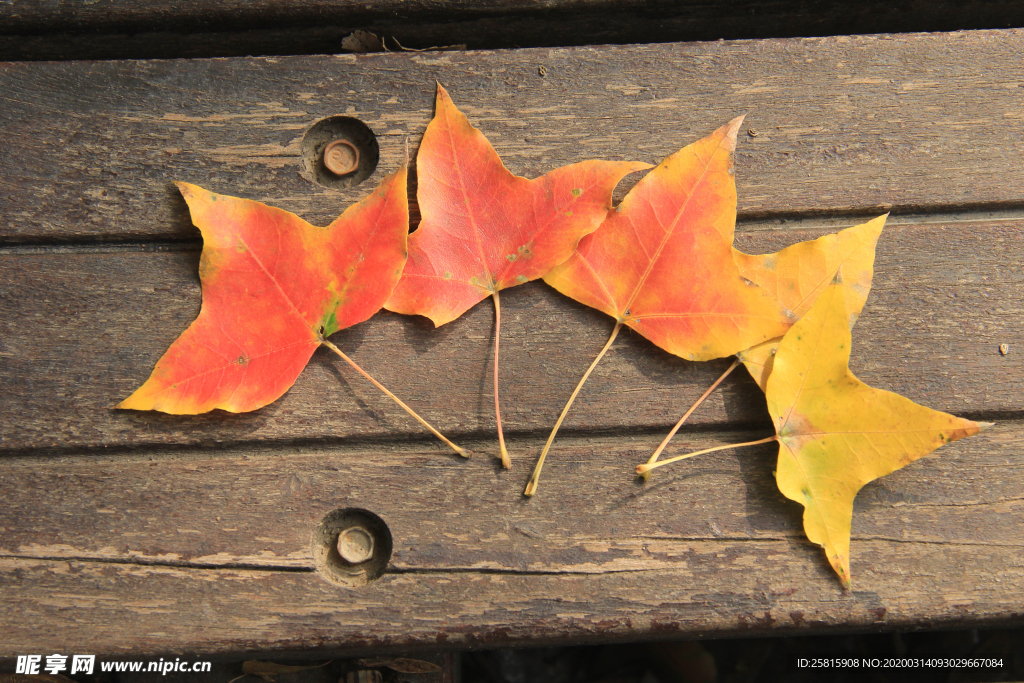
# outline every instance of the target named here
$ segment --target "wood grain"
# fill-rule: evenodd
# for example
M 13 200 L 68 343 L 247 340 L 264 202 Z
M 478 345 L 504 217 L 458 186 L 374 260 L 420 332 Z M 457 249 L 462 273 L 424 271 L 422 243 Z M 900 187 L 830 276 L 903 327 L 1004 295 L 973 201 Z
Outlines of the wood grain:
M 0 185 L 5 195 L 0 275 L 0 614 L 0 657 L 22 652 L 290 652 L 310 648 L 339 653 L 776 633 L 994 625 L 1024 619 L 1024 463 L 1024 335 L 1024 240 L 1024 138 L 1020 136 L 1023 30 L 968 33 L 410 55 L 3 65 L 0 69 Z M 738 114 L 749 111 L 737 161 L 742 218 L 736 245 L 751 253 L 769 252 L 893 207 L 895 213 L 880 242 L 872 294 L 855 330 L 852 367 L 862 380 L 942 410 L 999 423 L 864 488 L 855 502 L 851 593 L 843 593 L 819 549 L 803 539 L 799 509 L 775 488 L 773 447 L 717 453 L 660 470 L 645 488 L 630 475 L 684 409 L 727 365 L 686 363 L 626 333 L 594 374 L 549 459 L 537 498 L 519 495 L 556 412 L 610 330 L 610 321 L 535 282 L 504 293 L 502 400 L 515 465 L 510 473 L 496 467 L 489 387 L 492 311 L 486 304 L 436 331 L 427 321 L 385 314 L 336 336 L 337 344 L 446 432 L 479 453 L 465 462 L 428 438 L 377 391 L 319 352 L 287 396 L 255 414 L 176 417 L 111 409 L 147 377 L 157 359 L 199 311 L 198 237 L 172 179 L 274 203 L 322 225 L 369 188 L 329 191 L 304 178 L 298 149 L 306 127 L 326 115 L 346 114 L 363 119 L 379 136 L 382 161 L 371 183 L 397 164 L 407 137 L 414 146 L 431 115 L 433 79 L 440 79 L 517 173 L 531 176 L 587 157 L 658 159 Z M 384 577 L 358 589 L 335 587 L 316 574 L 311 552 L 313 529 L 328 512 L 348 506 L 374 511 L 389 525 L 395 549 Z M 671 453 L 767 435 L 771 428 L 757 386 L 737 372 L 678 436 Z
M 267 201 L 323 225 L 369 188 L 329 192 L 303 177 L 299 145 L 305 130 L 321 117 L 344 113 L 362 119 L 378 135 L 382 160 L 370 184 L 398 165 L 407 139 L 415 146 L 431 115 L 435 79 L 442 81 L 474 123 L 488 135 L 511 170 L 532 177 L 563 164 L 594 157 L 655 162 L 742 112 L 748 114 L 736 161 L 741 215 L 853 212 L 1020 205 L 1024 197 L 1024 141 L 1019 134 L 1024 31 L 1011 30 L 950 34 L 874 36 L 487 52 L 145 62 L 9 63 L 0 72 L 0 180 L 6 191 L 4 241 L 11 243 L 80 240 L 197 239 L 172 180 L 188 180 L 218 192 Z
M 147 378 L 158 358 L 197 315 L 201 299 L 195 252 L 153 253 L 110 250 L 99 253 L 0 254 L 0 384 L 0 446 L 4 450 L 202 444 L 242 442 L 417 438 L 429 436 L 377 390 L 324 352 L 318 352 L 292 389 L 281 399 L 259 411 L 238 415 L 217 412 L 192 418 L 112 408 Z M 893 225 L 882 234 L 872 294 L 856 329 L 852 368 L 864 381 L 941 410 L 978 418 L 1022 413 L 1024 353 L 999 354 L 999 343 L 1024 348 L 1019 322 L 1024 314 L 1022 221 Z M 451 437 L 491 439 L 494 430 L 489 373 L 492 353 L 493 311 L 485 301 L 458 320 L 435 330 L 428 320 L 385 313 L 333 337 L 355 360 Z M 548 431 L 576 382 L 610 333 L 611 319 L 561 296 L 540 282 L 511 289 L 503 296 L 502 398 L 505 427 L 515 438 Z M 664 431 L 716 379 L 728 362 L 691 363 L 661 351 L 636 334 L 624 335 L 589 381 L 565 426 L 569 430 Z M 692 417 L 693 425 L 758 424 L 767 420 L 762 395 L 746 374 L 739 372 Z M 788 230 L 743 233 L 737 243 L 752 253 L 772 251 L 797 240 L 818 237 L 822 230 Z
M 5 521 L 0 556 L 46 559 L 84 559 L 203 567 L 216 566 L 279 569 L 312 569 L 311 531 L 334 508 L 365 508 L 385 519 L 394 538 L 393 571 L 492 571 L 583 574 L 670 568 L 690 541 L 722 542 L 739 548 L 753 540 L 802 542 L 801 508 L 780 496 L 773 480 L 776 445 L 710 455 L 660 470 L 645 487 L 634 481 L 633 468 L 647 457 L 660 438 L 656 436 L 567 438 L 553 450 L 539 494 L 531 500 L 520 496 L 530 469 L 503 471 L 486 459 L 463 460 L 417 446 L 236 448 L 220 454 L 188 449 L 172 456 L 137 455 L 8 460 L 0 474 L 10 518 Z M 927 458 L 866 487 L 857 498 L 854 518 L 853 573 L 855 580 L 867 567 L 857 548 L 863 539 L 908 543 L 1020 547 L 1024 510 L 1024 465 L 1017 456 L 1024 444 L 1024 426 L 1009 420 L 980 435 L 948 445 Z M 737 442 L 771 431 L 683 433 L 671 447 L 672 453 Z M 535 458 L 543 441 L 533 438 L 520 444 Z M 810 561 L 828 568 L 820 551 Z
M 741 557 L 715 544 L 694 543 L 686 552 L 689 567 L 651 572 L 619 572 L 595 576 L 438 573 L 389 575 L 357 592 L 338 589 L 313 574 L 228 569 L 206 570 L 70 561 L 0 559 L 0 602 L 8 614 L 19 614 L 19 621 L 4 628 L 0 645 L 8 653 L 47 649 L 111 655 L 132 652 L 215 652 L 317 650 L 337 654 L 383 653 L 404 647 L 465 648 L 519 644 L 554 644 L 761 634 L 805 635 L 830 630 L 855 631 L 996 626 L 1021 620 L 1024 581 L 1019 548 L 924 546 L 920 555 L 907 560 L 903 543 L 865 542 L 861 550 L 877 564 L 861 576 L 871 589 L 845 594 L 826 585 L 823 570 L 792 558 L 803 549 L 787 542 L 744 543 Z
M 5 519 L 0 564 L 0 608 L 20 618 L 0 625 L 0 651 L 13 652 L 42 647 L 89 652 L 288 650 L 314 645 L 324 651 L 384 650 L 406 646 L 462 647 L 766 633 L 993 625 L 1022 618 L 1024 567 L 1019 530 L 1024 519 L 1023 429 L 1018 422 L 957 442 L 863 490 L 856 502 L 852 548 L 854 592 L 844 594 L 818 548 L 801 539 L 798 508 L 772 488 L 772 448 L 717 454 L 659 473 L 645 489 L 634 483 L 629 470 L 647 451 L 620 439 L 571 440 L 550 462 L 544 491 L 528 502 L 518 495 L 526 473 L 498 472 L 491 463 L 450 459 L 412 448 L 395 452 L 308 449 L 304 452 L 256 451 L 211 457 L 199 451 L 172 458 L 131 457 L 17 461 L 5 464 L 0 478 L 12 514 Z M 310 536 L 319 518 L 336 507 L 365 507 L 383 516 L 396 544 L 390 569 L 382 578 L 358 589 L 338 588 L 311 571 Z M 690 447 L 739 435 L 717 434 L 688 438 Z

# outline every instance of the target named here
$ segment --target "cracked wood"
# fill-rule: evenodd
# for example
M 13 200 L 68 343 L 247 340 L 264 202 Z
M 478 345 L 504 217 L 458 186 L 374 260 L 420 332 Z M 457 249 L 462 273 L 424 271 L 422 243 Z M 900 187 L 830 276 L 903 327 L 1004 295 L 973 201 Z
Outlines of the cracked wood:
M 171 180 L 199 182 L 213 191 L 253 198 L 295 212 L 314 224 L 324 224 L 361 193 L 321 189 L 304 176 L 299 147 L 304 131 L 321 117 L 344 114 L 362 119 L 379 137 L 381 157 L 374 182 L 401 163 L 406 138 L 417 142 L 431 117 L 435 78 L 467 105 L 465 113 L 485 130 L 511 172 L 534 178 L 555 167 L 594 157 L 655 162 L 740 113 L 748 112 L 736 154 L 740 214 L 856 211 L 863 214 L 937 206 L 1005 205 L 1024 200 L 1024 142 L 1019 137 L 1024 30 L 980 32 L 542 49 L 487 53 L 388 54 L 212 60 L 39 63 L 7 64 L 0 74 L 0 185 L 6 186 L 4 241 L 161 238 L 196 239 L 183 203 L 172 190 Z
M 5 450 L 337 439 L 420 438 L 419 427 L 360 377 L 319 351 L 286 396 L 257 412 L 231 416 L 219 413 L 186 418 L 111 409 L 149 375 L 156 360 L 199 311 L 196 253 L 143 253 L 112 250 L 106 253 L 0 254 L 0 296 L 7 314 L 0 320 L 0 446 Z M 1024 257 L 1018 233 L 1024 229 L 1024 220 L 961 223 L 956 221 L 887 227 L 879 241 L 874 288 L 858 326 L 852 369 L 864 381 L 944 411 L 979 419 L 995 419 L 1024 410 L 1019 386 L 1024 376 L 1024 353 L 999 354 L 1000 342 L 1024 349 L 1019 322 L 1024 315 L 1024 283 L 1017 265 Z M 494 418 L 487 399 L 491 349 L 475 340 L 492 338 L 492 313 L 476 309 L 436 331 L 427 320 L 383 313 L 333 337 L 343 350 L 449 437 L 493 433 Z M 505 426 L 514 439 L 548 430 L 579 376 L 605 340 L 611 325 L 604 315 L 584 308 L 538 282 L 505 292 L 502 392 L 506 405 Z M 624 333 L 586 388 L 565 426 L 569 429 L 661 430 L 674 423 L 681 411 L 710 385 L 728 362 L 692 364 L 661 351 L 635 334 Z M 746 373 L 737 373 L 693 416 L 693 425 L 751 424 L 767 419 L 762 396 Z M 750 253 L 766 253 L 824 230 L 739 232 L 737 246 Z

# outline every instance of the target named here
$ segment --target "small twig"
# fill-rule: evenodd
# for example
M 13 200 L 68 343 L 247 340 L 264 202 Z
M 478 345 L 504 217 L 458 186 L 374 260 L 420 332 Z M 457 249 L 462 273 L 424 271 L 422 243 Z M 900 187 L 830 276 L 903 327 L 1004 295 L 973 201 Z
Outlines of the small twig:
M 498 292 L 496 289 L 492 294 L 495 308 L 495 333 L 493 375 L 493 387 L 495 411 L 502 466 L 506 469 L 510 469 L 511 463 L 504 439 L 499 402 L 499 348 L 501 317 L 500 302 Z
M 386 388 L 378 382 L 331 342 L 325 339 L 321 339 L 321 343 L 338 355 L 354 369 L 394 401 L 416 420 L 461 456 L 468 459 L 473 453 L 454 444 Z
M 637 475 L 641 475 L 653 469 L 672 463 L 699 455 L 722 450 L 757 445 L 778 440 L 777 434 L 773 436 L 754 441 L 736 444 L 730 444 L 706 449 L 678 456 L 652 464 L 647 463 L 636 466 Z
M 615 325 L 608 340 L 581 379 L 562 411 L 550 435 L 538 460 L 528 483 L 524 491 L 524 495 L 530 497 L 535 494 L 539 483 L 540 474 L 547 455 L 558 431 L 569 410 L 584 384 L 598 363 L 610 348 L 621 328 L 623 323 L 619 321 Z
M 683 424 L 696 409 L 741 362 L 738 358 L 730 366 L 704 393 L 684 414 L 669 433 L 663 440 L 649 459 L 648 464 L 652 464 L 658 461 L 659 456 Z M 646 483 L 651 475 L 649 471 L 639 474 Z

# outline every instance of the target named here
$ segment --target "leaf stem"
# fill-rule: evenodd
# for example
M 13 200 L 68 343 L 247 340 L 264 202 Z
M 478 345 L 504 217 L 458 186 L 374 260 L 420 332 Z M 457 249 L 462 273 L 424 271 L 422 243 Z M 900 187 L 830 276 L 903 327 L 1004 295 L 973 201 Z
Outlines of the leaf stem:
M 744 447 L 762 444 L 778 440 L 777 434 L 760 440 L 749 442 L 719 446 L 698 451 L 678 456 L 662 461 L 653 464 L 649 463 L 641 464 L 636 467 L 637 474 L 641 475 L 653 469 L 681 460 L 708 453 L 727 449 Z
M 461 456 L 467 458 L 471 457 L 472 452 L 462 448 L 453 443 L 427 422 L 391 392 L 372 377 L 336 346 L 331 342 L 325 339 L 321 339 L 321 343 L 338 355 L 354 369 L 394 401 L 411 416 Z
M 708 397 L 719 385 L 742 362 L 737 358 L 730 366 L 704 393 L 683 415 L 653 453 L 647 464 L 652 464 L 656 462 L 665 448 L 683 424 L 688 418 Z M 646 483 L 651 475 L 648 470 L 639 475 Z
M 584 384 L 598 363 L 609 349 L 616 338 L 622 326 L 622 321 L 617 321 L 608 340 L 582 377 L 562 411 L 546 443 L 532 473 L 529 481 L 524 491 L 524 495 L 530 497 L 535 494 L 539 484 L 540 473 L 550 448 L 561 425 L 569 410 Z
M 498 291 L 494 290 L 492 294 L 495 310 L 495 331 L 493 377 L 493 387 L 495 411 L 502 466 L 506 469 L 511 469 L 511 463 L 504 439 L 499 402 L 499 347 L 501 320 L 501 312 Z

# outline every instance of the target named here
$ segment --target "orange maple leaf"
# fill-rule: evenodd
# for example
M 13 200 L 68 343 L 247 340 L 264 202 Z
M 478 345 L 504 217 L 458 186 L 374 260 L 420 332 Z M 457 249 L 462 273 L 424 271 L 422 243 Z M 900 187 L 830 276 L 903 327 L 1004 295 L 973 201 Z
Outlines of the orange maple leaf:
M 524 493 L 534 495 L 543 463 L 564 417 L 586 379 L 609 348 L 623 325 L 629 326 L 665 350 L 689 360 L 708 360 L 723 357 L 783 334 L 795 320 L 771 294 L 744 277 L 734 257 L 732 246 L 736 215 L 736 193 L 732 158 L 742 117 L 737 118 L 705 138 L 672 154 L 635 185 L 597 231 L 582 239 L 572 256 L 543 279 L 564 295 L 611 315 L 616 322 L 608 341 L 584 375 L 556 423 Z
M 407 173 L 405 166 L 384 179 L 370 196 L 353 205 L 326 228 L 317 227 L 288 212 L 254 201 L 216 194 L 187 183 L 177 183 L 205 240 L 199 268 L 204 300 L 198 317 L 161 357 L 147 382 L 116 407 L 124 409 L 157 410 L 174 414 L 195 414 L 217 409 L 238 413 L 258 409 L 277 399 L 291 387 L 319 345 L 329 347 L 462 456 L 469 453 L 448 441 L 326 339 L 330 334 L 371 318 L 391 293 L 405 265 L 408 228 Z
M 500 290 L 543 277 L 552 267 L 569 258 L 581 238 L 597 228 L 611 207 L 611 191 L 626 174 L 650 167 L 642 162 L 587 161 L 563 167 L 532 180 L 516 176 L 506 169 L 491 144 L 456 107 L 442 85 L 437 84 L 436 112 L 425 133 L 416 160 L 418 184 L 417 198 L 422 218 L 419 228 L 409 237 L 409 259 L 402 278 L 384 307 L 396 313 L 426 315 L 437 327 L 456 319 L 479 301 L 492 296 L 496 311 L 494 378 L 495 408 L 503 466 L 511 466 L 502 432 L 498 399 L 498 340 L 500 333 Z

